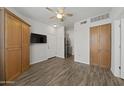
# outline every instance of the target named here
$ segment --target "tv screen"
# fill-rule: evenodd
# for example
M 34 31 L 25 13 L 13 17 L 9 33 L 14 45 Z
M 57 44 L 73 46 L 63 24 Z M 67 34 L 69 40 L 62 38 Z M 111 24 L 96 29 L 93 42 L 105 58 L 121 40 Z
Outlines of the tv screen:
M 33 33 L 31 33 L 31 43 L 47 43 L 47 36 L 46 35 L 42 35 Z

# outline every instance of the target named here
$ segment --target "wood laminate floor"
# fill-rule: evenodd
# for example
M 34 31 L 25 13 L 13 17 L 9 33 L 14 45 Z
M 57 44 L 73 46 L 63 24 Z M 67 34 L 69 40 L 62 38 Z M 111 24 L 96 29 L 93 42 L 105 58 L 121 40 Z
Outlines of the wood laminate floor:
M 29 86 L 55 86 L 53 85 L 60 86 L 79 86 L 83 85 L 90 86 L 94 85 L 99 86 L 104 86 L 111 85 L 109 86 L 118 85 L 124 85 L 124 80 L 123 80 L 119 78 L 114 77 L 110 70 L 101 69 L 97 67 L 84 64 L 76 62 L 73 62 L 73 58 L 71 57 L 65 60 L 60 58 L 55 58 L 42 62 L 32 65 L 32 66 L 29 70 L 24 73 L 16 80 L 14 85 Z

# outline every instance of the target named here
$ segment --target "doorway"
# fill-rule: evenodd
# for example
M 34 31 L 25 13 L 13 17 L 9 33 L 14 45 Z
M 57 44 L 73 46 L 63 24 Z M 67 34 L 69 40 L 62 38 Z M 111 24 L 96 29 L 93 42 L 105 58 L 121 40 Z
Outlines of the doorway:
M 101 25 L 93 27 L 90 28 L 90 64 L 92 65 L 96 65 L 100 67 L 101 68 L 105 68 L 110 69 L 111 63 L 111 24 L 103 24 L 105 25 Z

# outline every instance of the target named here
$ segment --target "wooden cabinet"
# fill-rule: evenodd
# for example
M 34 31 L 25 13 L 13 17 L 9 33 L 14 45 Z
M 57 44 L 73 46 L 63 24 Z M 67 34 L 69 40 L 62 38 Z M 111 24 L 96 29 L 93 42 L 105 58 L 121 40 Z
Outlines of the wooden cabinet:
M 5 72 L 6 78 L 7 81 L 15 79 L 21 72 L 21 24 L 22 24 L 20 20 L 17 19 L 13 16 L 7 13 L 5 13 L 5 68 L 6 74 Z
M 23 23 L 22 26 L 22 71 L 24 71 L 28 69 L 29 67 L 29 48 L 30 42 L 29 44 L 30 40 L 30 31 L 29 26 Z
M 4 45 L 5 47 L 4 42 L 4 10 L 2 9 L 0 9 L 0 85 L 4 85 L 5 81 L 5 72 L 4 74 L 5 70 L 4 68 L 5 64 L 3 63 L 5 63 L 4 58 L 5 60 L 4 55 L 4 47 L 5 49 Z
M 30 41 L 29 43 L 30 37 L 30 25 L 28 24 L 23 20 L 18 17 L 17 16 L 6 9 L 4 8 L 0 8 L 1 11 L 0 12 L 0 44 L 0 85 L 7 84 L 12 81 L 16 79 L 21 73 L 29 68 L 29 49 Z
M 16 48 L 20 47 L 21 49 L 21 23 L 22 25 L 21 21 L 15 18 L 11 15 L 7 13 L 5 13 L 5 48 Z
M 18 76 L 21 74 L 21 48 L 16 48 L 18 49 L 14 48 L 16 49 L 6 49 L 5 55 L 6 53 L 5 58 L 5 68 L 6 74 L 5 72 L 6 78 L 7 81 L 13 80 Z
M 111 24 L 104 24 L 106 25 L 102 25 L 93 27 L 90 28 L 90 53 L 91 63 L 92 65 L 96 65 L 103 68 L 110 68 L 111 62 Z

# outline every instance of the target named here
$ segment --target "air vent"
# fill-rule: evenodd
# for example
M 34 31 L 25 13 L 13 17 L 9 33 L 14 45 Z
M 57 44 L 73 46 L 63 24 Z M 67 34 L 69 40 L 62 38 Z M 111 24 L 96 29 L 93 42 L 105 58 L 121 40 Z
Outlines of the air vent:
M 92 18 L 91 19 L 90 21 L 92 22 L 90 23 L 102 20 L 107 19 L 109 18 L 109 14 L 108 13 L 106 14 Z
M 82 21 L 84 22 L 80 22 L 80 24 L 86 24 L 88 22 L 86 21 Z

